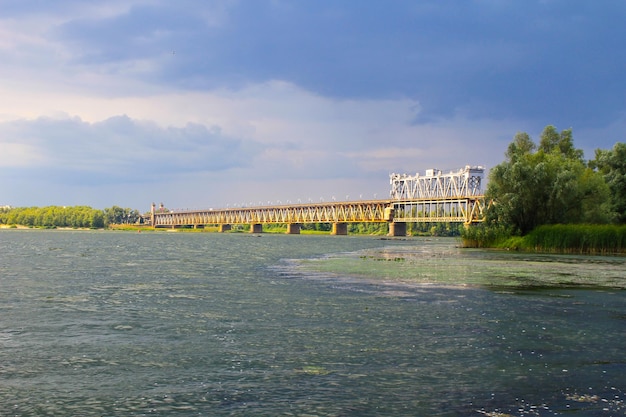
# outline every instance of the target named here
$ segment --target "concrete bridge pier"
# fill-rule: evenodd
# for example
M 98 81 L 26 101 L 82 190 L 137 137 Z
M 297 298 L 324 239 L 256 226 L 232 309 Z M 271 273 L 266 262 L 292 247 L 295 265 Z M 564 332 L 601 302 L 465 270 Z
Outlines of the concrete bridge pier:
M 251 224 L 250 227 L 250 233 L 261 233 L 263 232 L 262 228 L 262 224 Z
M 403 222 L 389 222 L 389 231 L 388 236 L 396 236 L 394 237 L 402 236 L 406 236 L 407 234 L 407 224 Z
M 220 233 L 227 232 L 225 231 L 230 231 L 232 227 L 230 224 L 220 224 L 218 229 Z
M 287 229 L 286 234 L 300 234 L 301 226 L 301 224 L 297 223 L 291 223 L 287 224 Z
M 332 229 L 331 234 L 334 235 L 347 235 L 348 233 L 347 223 L 333 223 L 332 225 Z

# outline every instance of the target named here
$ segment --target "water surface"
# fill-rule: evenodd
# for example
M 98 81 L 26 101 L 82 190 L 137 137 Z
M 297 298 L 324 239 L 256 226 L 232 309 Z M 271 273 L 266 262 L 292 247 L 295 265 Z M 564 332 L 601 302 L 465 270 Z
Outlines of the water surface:
M 0 231 L 0 414 L 23 416 L 61 415 L 276 416 L 477 416 L 530 415 L 623 416 L 626 384 L 626 302 L 623 289 L 626 278 L 624 258 L 537 256 L 457 249 L 455 240 L 387 240 L 365 237 L 218 234 L 27 231 Z

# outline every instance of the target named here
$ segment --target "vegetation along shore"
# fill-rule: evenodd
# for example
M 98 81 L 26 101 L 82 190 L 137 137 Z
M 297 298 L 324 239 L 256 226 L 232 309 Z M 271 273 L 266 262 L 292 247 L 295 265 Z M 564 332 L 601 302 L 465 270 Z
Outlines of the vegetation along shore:
M 548 126 L 543 130 L 538 146 L 527 133 L 517 133 L 505 153 L 506 160 L 490 170 L 486 194 L 487 206 L 485 220 L 481 225 L 464 229 L 461 234 L 465 247 L 488 247 L 545 252 L 597 254 L 626 254 L 626 144 L 617 142 L 611 150 L 597 149 L 593 160 L 584 160 L 583 151 L 574 147 L 571 128 L 558 132 L 554 126 Z
M 11 227 L 48 228 L 70 228 L 79 229 L 83 228 L 92 229 L 104 228 L 119 224 L 136 224 L 141 218 L 139 211 L 115 206 L 101 210 L 86 206 L 73 206 L 69 207 L 59 206 L 47 206 L 45 207 L 6 207 L 0 208 L 0 225 Z

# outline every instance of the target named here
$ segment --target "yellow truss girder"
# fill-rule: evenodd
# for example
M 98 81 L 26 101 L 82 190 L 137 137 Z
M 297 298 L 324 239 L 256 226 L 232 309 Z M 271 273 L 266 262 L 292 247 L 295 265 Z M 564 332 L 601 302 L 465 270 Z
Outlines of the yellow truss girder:
M 206 225 L 300 223 L 339 223 L 362 222 L 457 222 L 470 223 L 482 221 L 485 206 L 483 196 L 474 196 L 466 198 L 450 198 L 411 200 L 375 200 L 344 202 L 330 202 L 324 203 L 250 207 L 219 209 L 154 212 L 152 222 L 153 227 L 172 227 Z
M 468 198 L 452 198 L 430 199 L 408 200 L 394 202 L 394 222 L 443 222 L 474 223 L 483 221 L 485 205 L 483 196 L 475 196 Z

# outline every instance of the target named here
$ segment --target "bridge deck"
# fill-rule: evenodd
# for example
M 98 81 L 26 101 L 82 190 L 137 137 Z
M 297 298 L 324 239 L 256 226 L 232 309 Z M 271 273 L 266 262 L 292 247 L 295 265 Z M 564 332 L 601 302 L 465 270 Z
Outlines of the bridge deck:
M 484 196 L 473 196 L 465 198 L 449 198 L 402 200 L 371 200 L 301 204 L 201 210 L 172 211 L 160 212 L 153 208 L 151 220 L 153 227 L 175 227 L 209 225 L 264 224 L 344 223 L 359 222 L 392 222 L 397 223 L 420 222 L 448 222 L 471 223 L 482 221 L 484 206 Z

